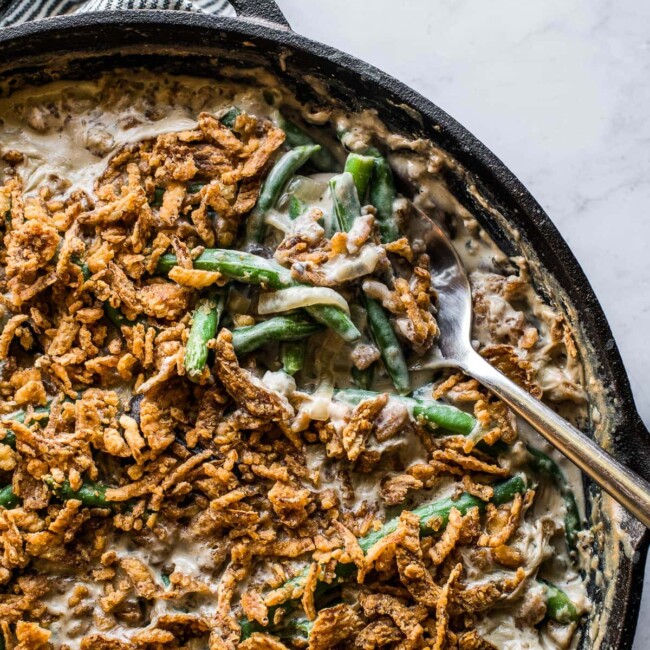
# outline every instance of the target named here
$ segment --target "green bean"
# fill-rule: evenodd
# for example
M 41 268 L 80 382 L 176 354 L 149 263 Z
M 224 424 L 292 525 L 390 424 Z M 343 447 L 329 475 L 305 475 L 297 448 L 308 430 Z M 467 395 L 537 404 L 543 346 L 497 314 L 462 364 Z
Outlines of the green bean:
M 540 450 L 528 445 L 527 449 L 530 455 L 529 466 L 536 472 L 549 478 L 555 485 L 559 491 L 565 503 L 565 533 L 568 545 L 570 550 L 576 550 L 578 533 L 582 528 L 581 520 L 575 496 L 563 472 L 554 460 Z
M 354 153 L 350 153 L 346 160 L 344 171 L 351 173 L 356 187 L 359 200 L 363 202 L 366 196 L 369 184 L 372 176 L 375 163 L 375 158 L 370 156 L 362 155 Z
M 322 326 L 300 315 L 290 315 L 288 316 L 278 316 L 251 326 L 243 327 L 233 330 L 233 346 L 237 355 L 244 355 L 267 343 L 274 341 L 293 341 L 305 338 L 323 330 Z
M 393 205 L 396 195 L 392 172 L 386 159 L 382 157 L 375 157 L 373 173 L 370 183 L 370 203 L 376 208 L 376 215 L 382 243 L 389 243 L 396 240 L 401 236 L 394 218 L 393 209 Z
M 464 492 L 457 499 L 445 498 L 415 508 L 411 512 L 420 519 L 420 536 L 431 536 L 442 532 L 448 523 L 451 510 L 455 508 L 463 515 L 476 506 L 481 513 L 486 509 L 487 503 L 474 495 Z M 501 505 L 510 501 L 518 494 L 525 492 L 527 486 L 523 476 L 516 476 L 493 484 L 493 496 L 489 502 L 497 505 Z M 395 517 L 384 524 L 381 528 L 366 535 L 358 540 L 360 548 L 366 552 L 377 542 L 397 529 L 399 518 Z M 337 585 L 342 580 L 351 576 L 355 569 L 355 564 L 338 564 L 336 568 L 337 580 L 330 583 L 319 582 L 316 592 L 317 596 L 326 592 Z M 298 589 L 304 585 L 307 577 L 307 569 L 286 582 L 284 586 L 291 590 Z M 242 627 L 242 639 L 260 629 L 256 623 L 243 619 L 240 623 Z
M 410 511 L 420 519 L 420 534 L 424 537 L 435 535 L 443 531 L 448 524 L 450 512 L 454 507 L 464 516 L 474 507 L 478 508 L 480 513 L 486 509 L 486 502 L 477 497 L 464 491 L 458 498 L 444 498 L 420 506 Z M 526 482 L 522 476 L 518 475 L 493 484 L 493 495 L 489 502 L 497 506 L 510 502 L 518 494 L 522 494 L 526 489 Z M 358 540 L 361 549 L 366 552 L 377 542 L 397 529 L 399 518 L 395 517 L 387 522 L 380 528 L 367 534 Z
M 253 620 L 246 618 L 242 618 L 238 620 L 240 627 L 240 642 L 250 637 L 254 632 L 267 632 L 268 628 Z M 272 620 L 272 616 L 279 607 L 271 606 L 269 610 L 270 615 L 269 619 Z
M 481 512 L 485 509 L 486 503 L 474 495 L 464 492 L 457 499 L 447 498 L 424 504 L 414 509 L 412 513 L 420 518 L 420 532 L 422 536 L 431 536 L 441 531 L 447 526 L 451 509 L 456 508 L 463 516 L 474 507 L 478 507 Z M 493 496 L 489 501 L 497 506 L 511 501 L 516 495 L 525 492 L 526 484 L 522 476 L 516 476 L 493 484 Z M 371 532 L 359 539 L 359 544 L 362 550 L 366 551 L 382 538 L 396 530 L 399 520 L 395 518 L 384 524 L 379 530 Z
M 128 319 L 119 308 L 113 307 L 108 301 L 104 303 L 104 311 L 107 317 L 119 332 L 122 326 L 134 326 L 139 321 Z
M 150 204 L 151 207 L 159 207 L 162 205 L 166 188 L 162 187 L 156 187 Z M 189 184 L 186 189 L 188 194 L 194 194 L 200 191 L 202 187 L 206 184 L 198 182 Z
M 265 217 L 269 210 L 273 208 L 285 185 L 301 166 L 315 153 L 320 150 L 320 145 L 308 145 L 295 148 L 283 155 L 276 163 L 264 181 L 257 203 L 247 219 L 246 238 L 247 243 L 259 243 L 263 240 L 265 232 Z
M 242 112 L 237 106 L 233 106 L 220 118 L 220 122 L 228 128 L 232 129 L 235 123 L 236 119 Z
M 37 407 L 33 409 L 32 416 L 33 419 L 46 424 L 49 419 L 50 408 L 49 405 L 44 407 Z M 17 422 L 24 423 L 27 415 L 26 411 L 21 409 L 1 417 L 2 421 L 6 421 L 11 420 Z M 15 434 L 9 430 L 5 430 L 5 437 L 0 442 L 7 445 L 15 450 L 16 442 Z M 48 416 L 46 417 L 38 417 L 40 416 Z
M 277 636 L 283 639 L 294 640 L 300 639 L 303 640 L 308 640 L 315 623 L 303 617 L 291 619 L 285 623 L 283 625 L 280 629 L 274 631 Z
M 0 440 L 0 444 L 4 444 L 8 446 L 12 449 L 16 449 L 16 439 L 15 435 L 12 431 L 5 429 L 4 436 L 5 437 Z
M 247 639 L 255 632 L 262 632 L 266 631 L 266 627 L 261 625 L 257 621 L 246 618 L 243 618 L 238 621 L 240 626 L 240 641 Z M 271 607 L 271 611 L 275 611 L 276 608 Z
M 105 485 L 88 481 L 84 482 L 79 490 L 74 490 L 68 481 L 64 481 L 59 487 L 52 477 L 46 477 L 45 482 L 49 489 L 59 498 L 64 501 L 71 500 L 77 500 L 81 501 L 83 505 L 88 507 L 109 508 L 115 504 L 106 500 L 106 492 L 109 487 Z
M 86 262 L 81 260 L 78 255 L 72 255 L 70 259 L 71 262 L 79 267 L 81 271 L 84 282 L 88 280 L 92 276 L 92 272 L 89 268 Z
M 3 421 L 10 420 L 22 423 L 24 422 L 27 416 L 27 411 L 21 409 L 1 417 Z M 48 418 L 38 417 L 46 414 L 49 418 L 50 408 L 49 404 L 46 406 L 33 408 L 32 418 L 41 422 L 47 422 Z
M 345 172 L 334 177 L 329 181 L 329 185 L 334 207 L 334 210 L 340 230 L 343 232 L 349 232 L 353 225 L 356 218 L 361 215 L 361 207 L 354 179 L 351 173 Z
M 165 192 L 165 187 L 156 187 L 151 201 L 150 202 L 150 207 L 159 207 L 162 205 L 163 199 Z
M 0 507 L 7 509 L 12 509 L 16 507 L 20 504 L 21 500 L 15 494 L 11 485 L 8 485 L 0 490 Z
M 409 371 L 403 351 L 386 312 L 378 302 L 364 295 L 364 305 L 367 311 L 368 324 L 374 340 L 380 351 L 385 367 L 397 390 L 402 395 L 407 395 L 411 389 Z
M 307 204 L 299 199 L 295 195 L 291 195 L 289 202 L 289 215 L 290 219 L 294 220 L 301 216 L 305 212 L 307 208 Z
M 184 366 L 190 380 L 198 381 L 202 374 L 207 362 L 208 354 L 208 343 L 216 334 L 217 328 L 224 308 L 225 298 L 223 292 L 213 290 L 206 296 L 200 299 L 193 315 L 191 327 L 185 350 Z
M 567 490 L 563 495 L 566 510 L 565 517 L 565 533 L 570 551 L 577 551 L 578 534 L 583 527 L 575 497 L 571 491 Z
M 353 342 L 359 339 L 361 335 L 359 331 L 350 318 L 346 313 L 337 307 L 330 305 L 314 305 L 306 308 L 306 311 L 316 320 L 333 330 L 347 342 Z
M 255 284 L 271 289 L 278 289 L 296 286 L 304 286 L 292 279 L 291 272 L 273 261 L 248 253 L 230 250 L 218 249 L 206 249 L 201 255 L 194 260 L 194 268 L 205 270 L 218 271 L 228 278 L 250 284 Z M 337 332 L 345 341 L 354 341 L 360 337 L 360 333 L 347 314 L 337 307 L 330 305 L 312 305 L 305 310 L 316 320 Z M 176 257 L 171 254 L 165 254 L 160 258 L 156 273 L 163 275 L 167 274 L 177 263 Z
M 552 478 L 559 482 L 565 482 L 565 477 L 556 462 L 540 450 L 527 444 L 527 450 L 531 457 L 529 464 L 532 469 L 536 472 Z
M 351 375 L 355 386 L 363 390 L 368 390 L 371 388 L 374 376 L 374 363 L 370 366 L 362 370 L 352 366 Z
M 403 403 L 410 411 L 415 419 L 427 425 L 433 425 L 435 429 L 440 428 L 463 435 L 469 435 L 477 425 L 475 418 L 469 414 L 453 406 L 433 400 L 416 399 L 404 396 L 392 395 L 391 398 Z M 380 393 L 355 389 L 344 389 L 336 391 L 335 395 L 339 399 L 356 405 L 363 400 L 376 397 Z
M 307 352 L 307 348 L 306 341 L 302 340 L 297 340 L 293 341 L 287 341 L 283 342 L 280 348 L 280 359 L 283 365 L 283 368 L 286 373 L 292 376 L 303 369 Z
M 207 249 L 196 258 L 193 265 L 195 269 L 217 271 L 231 279 L 250 284 L 261 285 L 266 288 L 273 289 L 285 288 L 296 284 L 289 271 L 275 262 L 250 253 L 224 249 Z M 161 275 L 166 275 L 177 263 L 176 256 L 172 254 L 163 254 L 159 261 L 155 272 Z
M 107 300 L 103 305 L 105 314 L 118 331 L 121 331 L 121 326 L 132 326 L 139 322 L 142 322 L 146 320 L 142 316 L 135 320 L 128 319 L 119 308 L 114 308 Z M 92 272 L 89 268 L 86 262 L 81 261 L 78 257 L 74 257 L 70 260 L 80 267 L 84 281 L 86 281 L 92 276 Z M 156 188 L 159 189 L 164 193 L 164 188 Z
M 127 318 L 125 314 L 118 308 L 113 307 L 107 300 L 103 305 L 104 313 L 109 320 L 120 333 L 123 326 L 132 327 L 138 324 L 148 325 L 147 317 L 143 314 L 138 315 L 134 320 Z
M 341 230 L 347 233 L 352 228 L 354 221 L 360 214 L 359 196 L 363 196 L 374 164 L 374 158 L 350 154 L 346 163 L 346 173 L 336 177 L 329 182 L 334 202 L 335 213 Z M 387 314 L 379 303 L 364 295 L 363 299 L 367 314 L 368 323 L 374 340 L 379 349 L 387 371 L 399 393 L 406 394 L 410 392 L 410 377 L 404 354 Z
M 309 135 L 294 123 L 286 118 L 279 111 L 274 116 L 279 127 L 285 132 L 286 138 L 286 143 L 292 148 L 317 144 Z M 320 150 L 314 153 L 311 158 L 312 165 L 321 172 L 334 172 L 340 170 L 340 165 L 338 161 L 331 151 L 324 146 L 320 145 Z
M 199 192 L 206 184 L 207 183 L 196 182 L 198 183 L 192 183 L 187 186 L 187 193 L 190 194 L 195 194 Z
M 546 580 L 538 579 L 538 581 L 546 587 L 546 603 L 547 609 L 546 613 L 547 617 L 561 624 L 568 624 L 576 621 L 580 619 L 581 615 L 574 604 L 566 593 L 554 584 Z
M 544 585 L 546 589 L 545 599 L 547 610 L 546 614 L 548 618 L 562 624 L 568 624 L 579 620 L 581 615 L 566 593 L 550 582 L 538 578 L 538 582 Z M 314 623 L 303 617 L 298 617 L 291 619 L 278 630 L 274 630 L 275 634 L 281 638 L 294 638 L 309 639 Z M 240 621 L 242 629 L 242 639 L 248 638 L 253 633 L 264 628 L 247 620 Z M 352 565 L 342 565 L 348 568 L 345 572 L 337 571 L 337 578 L 350 577 L 354 571 Z M 319 595 L 327 589 L 322 587 L 327 583 L 319 583 L 316 594 Z

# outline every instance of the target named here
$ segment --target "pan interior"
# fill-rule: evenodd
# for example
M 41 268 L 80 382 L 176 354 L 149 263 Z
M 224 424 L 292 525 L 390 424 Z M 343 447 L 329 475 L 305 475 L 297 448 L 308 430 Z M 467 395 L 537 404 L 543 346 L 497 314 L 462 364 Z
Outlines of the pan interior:
M 261 67 L 280 77 L 302 103 L 323 107 L 330 103 L 352 112 L 373 108 L 390 130 L 412 137 L 428 138 L 460 162 L 447 181 L 459 201 L 470 211 L 507 255 L 522 255 L 530 261 L 536 288 L 571 325 L 580 349 L 593 406 L 588 431 L 639 472 L 646 474 L 645 447 L 636 419 L 625 412 L 632 405 L 616 354 L 612 365 L 612 339 L 600 309 L 590 310 L 591 292 L 576 282 L 574 259 L 565 257 L 564 245 L 530 197 L 520 195 L 523 189 L 511 180 L 479 145 L 444 114 L 385 78 L 377 79 L 374 70 L 357 61 L 352 68 L 347 58 L 344 67 L 322 57 L 317 45 L 311 52 L 269 39 L 242 43 L 241 34 L 225 29 L 204 31 L 191 25 L 174 40 L 187 45 L 170 46 L 162 28 L 153 25 L 150 33 L 141 30 L 139 39 L 150 43 L 160 39 L 161 47 L 129 45 L 101 53 L 47 56 L 36 53 L 16 65 L 7 63 L 2 74 L 3 93 L 60 79 L 83 79 L 95 77 L 100 71 L 142 67 L 159 72 L 205 77 L 216 80 L 236 74 L 245 78 L 247 70 Z M 595 606 L 587 630 L 578 647 L 630 647 L 640 595 L 639 565 L 644 559 L 645 546 L 641 527 L 590 483 L 585 482 L 588 516 L 599 522 L 598 534 L 593 537 L 595 564 L 590 582 L 590 596 Z M 121 43 L 137 37 L 121 38 L 118 26 L 102 25 L 103 43 Z M 90 31 L 85 30 L 79 44 L 90 39 Z M 190 40 L 199 33 L 199 46 Z

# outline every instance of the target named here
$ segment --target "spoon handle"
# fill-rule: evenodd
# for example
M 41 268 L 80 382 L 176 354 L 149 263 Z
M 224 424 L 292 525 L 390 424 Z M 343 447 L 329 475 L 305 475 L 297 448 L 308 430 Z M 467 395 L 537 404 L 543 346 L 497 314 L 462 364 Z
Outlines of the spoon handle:
M 595 442 L 565 420 L 542 402 L 531 395 L 496 369 L 480 356 L 473 353 L 460 364 L 465 372 L 474 378 L 504 401 L 542 435 L 547 441 L 561 452 L 648 528 L 650 528 L 650 484 L 626 467 L 605 451 Z

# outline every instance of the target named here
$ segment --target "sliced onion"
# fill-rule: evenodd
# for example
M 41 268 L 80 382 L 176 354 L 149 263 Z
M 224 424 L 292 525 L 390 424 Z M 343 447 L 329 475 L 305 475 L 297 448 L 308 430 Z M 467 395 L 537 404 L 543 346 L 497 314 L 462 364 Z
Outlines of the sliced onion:
M 326 384 L 321 384 L 312 395 L 308 402 L 302 408 L 309 413 L 310 419 L 321 421 L 328 421 L 330 409 L 332 403 L 333 391 L 333 386 Z
M 296 390 L 296 383 L 294 378 L 283 371 L 281 370 L 275 372 L 267 371 L 262 378 L 262 382 L 267 389 L 274 391 L 287 397 L 290 397 Z
M 346 257 L 336 258 L 324 264 L 322 268 L 325 272 L 328 279 L 337 283 L 342 283 L 363 276 L 368 275 L 373 272 L 380 259 L 382 252 L 382 248 L 368 243 L 362 247 L 357 255 L 353 257 Z
M 316 305 L 333 305 L 349 313 L 349 306 L 346 300 L 337 292 L 331 288 L 321 287 L 298 286 L 262 294 L 259 299 L 258 308 L 258 314 L 268 314 Z
M 264 220 L 266 224 L 270 225 L 279 230 L 286 235 L 292 232 L 293 227 L 293 223 L 286 215 L 282 214 L 275 210 L 272 210 L 266 215 Z

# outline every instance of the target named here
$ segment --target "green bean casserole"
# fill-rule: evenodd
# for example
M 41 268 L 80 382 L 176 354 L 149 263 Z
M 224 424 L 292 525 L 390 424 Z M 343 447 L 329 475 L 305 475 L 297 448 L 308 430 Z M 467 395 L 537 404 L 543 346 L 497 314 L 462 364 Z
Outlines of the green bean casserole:
M 582 567 L 586 537 L 581 476 L 477 382 L 452 370 L 434 369 L 438 334 L 424 219 L 436 220 L 450 232 L 471 277 L 475 313 L 474 344 L 487 361 L 578 424 L 588 408 L 580 358 L 568 323 L 539 297 L 531 283 L 526 260 L 504 256 L 444 181 L 455 162 L 431 142 L 391 133 L 370 110 L 353 114 L 325 106 L 303 105 L 268 75 L 218 81 L 126 70 L 87 81 L 58 81 L 0 98 L 2 129 L 0 205 L 0 648 L 23 650 L 290 649 L 425 650 L 552 649 L 572 647 L 589 606 Z

